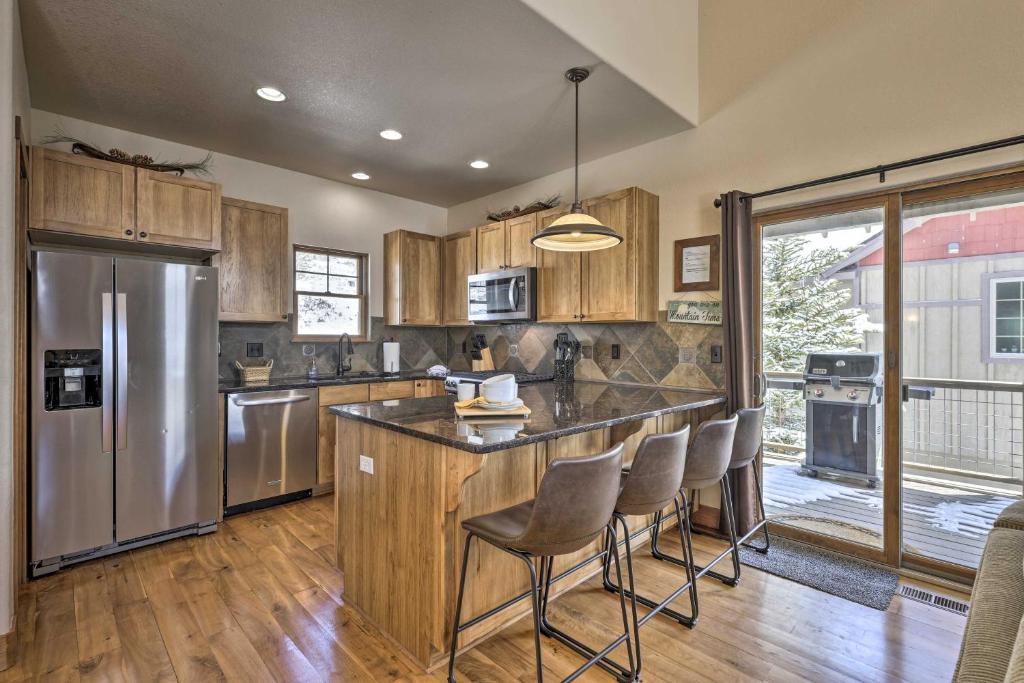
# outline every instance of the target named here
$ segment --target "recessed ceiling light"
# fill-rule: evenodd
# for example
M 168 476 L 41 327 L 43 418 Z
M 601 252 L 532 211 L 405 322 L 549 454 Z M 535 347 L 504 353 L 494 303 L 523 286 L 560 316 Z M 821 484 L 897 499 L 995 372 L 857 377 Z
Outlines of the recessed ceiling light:
M 351 174 L 354 179 L 361 180 L 369 180 L 371 176 L 365 172 L 359 171 Z
M 274 102 L 279 102 L 283 101 L 287 98 L 284 93 L 276 88 L 268 86 L 264 86 L 257 88 L 256 93 L 258 96 L 266 100 Z
M 380 136 L 385 139 L 390 140 L 399 140 L 403 137 L 402 133 L 396 130 L 392 129 L 387 129 L 380 131 Z
M 475 160 L 469 163 L 472 168 L 479 169 L 485 169 L 489 167 L 489 162 L 482 160 Z

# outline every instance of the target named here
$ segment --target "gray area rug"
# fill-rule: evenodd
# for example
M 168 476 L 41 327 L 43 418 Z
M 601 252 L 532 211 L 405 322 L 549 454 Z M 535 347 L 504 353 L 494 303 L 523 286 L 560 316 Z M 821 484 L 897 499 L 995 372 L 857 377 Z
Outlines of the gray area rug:
M 820 549 L 814 546 L 773 535 L 769 552 L 762 554 L 748 548 L 740 548 L 741 563 L 877 610 L 886 610 L 898 588 L 898 575 L 872 564 L 831 551 Z M 764 541 L 762 536 L 750 539 L 759 544 Z

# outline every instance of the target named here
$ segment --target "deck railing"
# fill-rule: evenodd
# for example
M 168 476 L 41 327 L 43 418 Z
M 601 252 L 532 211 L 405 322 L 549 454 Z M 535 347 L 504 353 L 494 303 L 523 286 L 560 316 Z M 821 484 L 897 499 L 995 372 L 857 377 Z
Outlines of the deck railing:
M 905 377 L 903 396 L 903 464 L 908 468 L 1017 484 L 1024 483 L 1024 383 L 930 378 Z M 765 441 L 766 452 L 781 457 L 799 458 L 804 449 L 805 410 L 800 373 L 767 373 Z

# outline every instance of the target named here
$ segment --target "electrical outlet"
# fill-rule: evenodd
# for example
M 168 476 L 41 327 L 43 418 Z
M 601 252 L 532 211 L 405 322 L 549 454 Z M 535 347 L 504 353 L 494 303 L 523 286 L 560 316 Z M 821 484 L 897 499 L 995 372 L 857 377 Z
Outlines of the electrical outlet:
M 263 356 L 263 343 L 257 342 L 246 342 L 246 356 L 250 358 L 258 358 Z
M 679 347 L 678 352 L 678 363 L 689 363 L 691 364 L 696 362 L 697 353 L 695 348 L 687 347 Z
M 711 363 L 722 363 L 722 345 L 712 345 L 711 348 Z
M 621 355 L 621 350 L 619 344 L 611 344 L 611 359 L 620 359 Z
M 315 344 L 302 344 L 302 355 L 306 357 L 310 357 L 315 355 Z
M 514 357 L 518 357 L 519 348 L 518 344 L 509 344 L 509 352 L 510 356 Z
M 359 470 L 368 474 L 373 475 L 374 473 L 374 462 L 373 458 L 363 455 L 359 455 Z
M 581 347 L 582 357 L 586 359 L 592 359 L 594 355 L 594 349 L 593 345 L 582 345 Z

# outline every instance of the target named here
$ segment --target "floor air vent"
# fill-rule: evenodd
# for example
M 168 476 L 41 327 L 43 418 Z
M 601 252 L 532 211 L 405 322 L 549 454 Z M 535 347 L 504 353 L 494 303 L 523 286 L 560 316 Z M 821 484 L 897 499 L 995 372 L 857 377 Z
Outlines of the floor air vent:
M 962 601 L 953 599 L 911 586 L 907 585 L 901 585 L 899 594 L 903 597 L 923 603 L 932 605 L 941 609 L 959 614 L 966 615 L 969 608 L 969 603 Z

